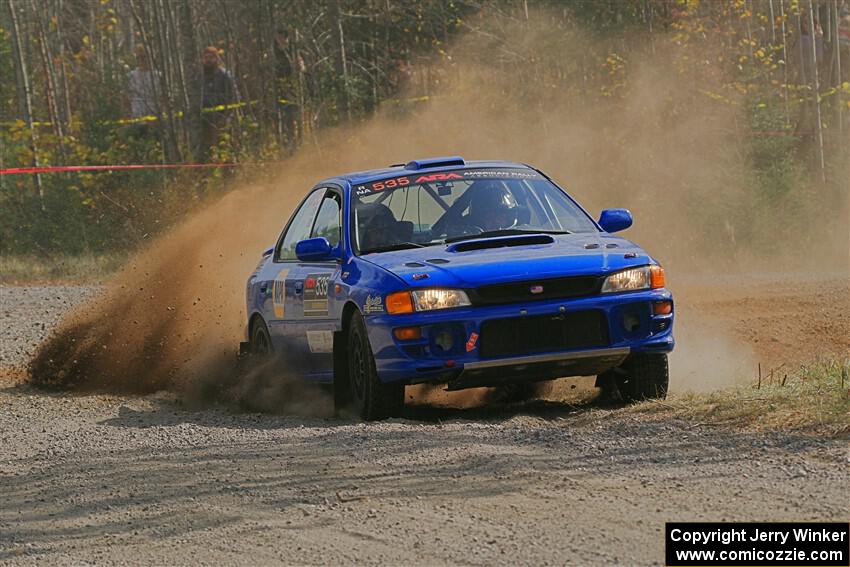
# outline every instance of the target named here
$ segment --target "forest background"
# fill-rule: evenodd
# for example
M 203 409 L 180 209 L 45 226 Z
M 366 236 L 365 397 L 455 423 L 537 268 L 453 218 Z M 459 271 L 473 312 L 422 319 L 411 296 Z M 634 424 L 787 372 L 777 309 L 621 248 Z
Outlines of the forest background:
M 500 74 L 500 80 L 480 85 L 524 108 L 544 108 L 552 91 L 595 108 L 628 109 L 643 85 L 636 77 L 646 61 L 663 62 L 668 72 L 681 76 L 689 87 L 667 92 L 660 83 L 654 97 L 667 109 L 662 120 L 685 121 L 696 106 L 734 118 L 724 151 L 747 165 L 731 182 L 747 195 L 746 207 L 795 213 L 802 224 L 817 222 L 801 202 L 843 203 L 850 191 L 850 5 L 849 0 L 422 0 L 320 0 L 314 1 L 250 0 L 2 0 L 0 7 L 0 168 L 90 165 L 218 163 L 220 168 L 154 169 L 0 175 L 0 257 L 121 257 L 249 178 L 285 172 L 287 157 L 305 145 L 315 149 L 323 144 L 323 132 L 340 125 L 355 129 L 377 114 L 401 120 L 421 112 L 450 91 L 475 61 Z M 201 108 L 201 50 L 215 45 L 239 92 L 235 104 Z M 157 109 L 149 116 L 131 118 L 127 76 L 136 65 L 136 49 L 144 50 L 152 70 Z M 722 230 L 732 245 L 752 221 L 752 209 L 729 214 L 728 203 L 704 203 L 704 231 Z M 223 127 L 211 148 L 198 147 L 204 118 L 221 115 Z M 533 42 L 524 41 L 523 26 L 545 21 L 546 34 L 537 25 Z M 457 55 L 456 48 L 479 43 L 482 49 Z M 614 130 L 609 145 L 631 143 Z M 723 156 L 708 155 L 704 158 L 723 168 Z M 703 130 L 693 130 L 694 144 Z M 509 159 L 513 156 L 470 156 Z

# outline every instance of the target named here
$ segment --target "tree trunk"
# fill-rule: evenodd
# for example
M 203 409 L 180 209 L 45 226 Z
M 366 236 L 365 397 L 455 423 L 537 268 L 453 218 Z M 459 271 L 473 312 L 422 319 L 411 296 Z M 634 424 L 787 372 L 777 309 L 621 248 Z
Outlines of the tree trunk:
M 336 55 L 333 59 L 335 63 L 335 70 L 338 76 L 342 78 L 342 86 L 338 90 L 337 103 L 338 121 L 341 117 L 340 114 L 344 112 L 346 117 L 350 120 L 351 116 L 351 112 L 349 94 L 349 82 L 346 56 L 344 32 L 340 10 L 339 0 L 330 0 L 329 5 L 330 10 L 329 15 L 329 21 L 334 40 Z
M 186 111 L 184 115 L 185 127 L 193 161 L 198 162 L 201 158 L 200 136 L 201 116 L 201 102 L 200 75 L 197 62 L 198 51 L 195 33 L 195 16 L 192 3 L 188 0 L 181 3 L 180 14 L 181 40 L 183 57 L 184 77 L 183 89 L 187 103 Z
M 32 107 L 32 90 L 28 71 L 23 51 L 20 28 L 14 0 L 8 0 L 8 8 L 10 16 L 13 48 L 16 65 L 16 75 L 19 80 L 17 87 L 19 100 L 23 100 L 23 115 L 30 133 L 30 149 L 33 155 L 33 164 L 36 168 L 40 166 L 38 155 L 38 135 L 33 124 Z M 45 211 L 43 186 L 40 174 L 36 173 L 34 177 L 42 211 Z
M 826 184 L 826 177 L 823 134 L 821 108 L 821 99 L 819 89 L 819 80 L 817 50 L 817 35 L 815 30 L 814 11 L 813 4 L 814 0 L 809 0 L 809 29 L 811 34 L 812 56 L 812 74 L 814 89 L 814 99 L 816 111 L 817 127 L 817 146 L 822 182 Z

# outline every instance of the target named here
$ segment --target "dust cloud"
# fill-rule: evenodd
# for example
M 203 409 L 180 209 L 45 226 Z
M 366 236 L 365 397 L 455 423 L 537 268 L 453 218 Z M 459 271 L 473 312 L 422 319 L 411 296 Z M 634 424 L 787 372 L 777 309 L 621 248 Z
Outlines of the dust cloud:
M 244 286 L 262 251 L 273 243 L 294 207 L 315 181 L 341 172 L 386 166 L 419 157 L 457 154 L 469 159 L 504 159 L 534 164 L 564 186 L 595 215 L 605 207 L 630 207 L 637 221 L 625 235 L 650 250 L 668 270 L 668 280 L 676 293 L 678 274 L 710 274 L 768 265 L 772 271 L 823 260 L 811 252 L 810 243 L 819 241 L 818 254 L 841 256 L 846 243 L 823 247 L 824 238 L 835 240 L 835 227 L 820 225 L 807 232 L 785 233 L 783 247 L 759 248 L 771 239 L 759 227 L 776 227 L 777 217 L 765 217 L 757 199 L 747 193 L 748 164 L 736 149 L 737 107 L 702 97 L 694 90 L 695 77 L 675 70 L 666 58 L 645 55 L 629 69 L 629 96 L 610 100 L 555 87 L 550 77 L 505 71 L 505 57 L 561 57 L 597 46 L 577 32 L 550 41 L 554 32 L 542 20 L 536 28 L 526 23 L 518 31 L 507 27 L 486 36 L 472 32 L 455 46 L 451 60 L 437 66 L 443 92 L 404 112 L 390 106 L 362 124 L 320 132 L 282 165 L 276 181 L 244 185 L 197 213 L 130 259 L 101 296 L 73 312 L 43 345 L 29 366 L 32 382 L 72 388 L 142 393 L 171 388 L 202 399 L 239 373 L 234 355 L 244 332 Z M 735 346 L 722 327 L 704 324 L 698 313 L 683 313 L 677 324 L 679 347 L 672 360 L 672 389 L 678 390 L 722 384 L 752 363 L 745 348 Z M 251 378 L 241 388 L 258 392 L 248 398 L 277 400 L 281 395 Z M 795 215 L 809 215 L 813 206 L 833 206 L 829 199 L 811 202 L 789 203 Z M 327 401 L 311 394 L 309 404 L 324 413 Z

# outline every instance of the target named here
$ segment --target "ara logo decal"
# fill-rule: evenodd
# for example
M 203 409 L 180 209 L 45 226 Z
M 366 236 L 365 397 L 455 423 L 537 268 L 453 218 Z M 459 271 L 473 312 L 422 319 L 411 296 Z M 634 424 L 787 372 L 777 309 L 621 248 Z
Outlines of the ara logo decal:
M 327 298 L 328 292 L 330 274 L 310 274 L 305 279 L 305 285 L 306 295 L 317 298 Z
M 328 293 L 330 274 L 308 274 L 304 283 L 304 314 L 306 317 L 317 316 L 326 316 L 328 313 Z
M 384 311 L 383 302 L 381 296 L 376 296 L 368 295 L 364 303 L 363 309 L 366 314 L 376 313 L 380 313 Z
M 272 301 L 275 318 L 279 319 L 283 319 L 285 314 L 285 292 L 286 278 L 290 269 L 283 269 L 278 273 L 273 282 L 272 289 Z
M 465 347 L 467 352 L 470 352 L 476 348 L 477 343 L 479 336 L 477 332 L 472 332 L 470 335 Z
M 463 176 L 458 174 L 452 173 L 437 173 L 429 175 L 424 175 L 417 178 L 415 182 L 417 183 L 439 181 L 446 181 L 456 179 L 463 179 Z
M 542 285 L 532 285 L 529 289 L 530 293 L 533 294 L 539 294 L 543 293 L 544 289 Z

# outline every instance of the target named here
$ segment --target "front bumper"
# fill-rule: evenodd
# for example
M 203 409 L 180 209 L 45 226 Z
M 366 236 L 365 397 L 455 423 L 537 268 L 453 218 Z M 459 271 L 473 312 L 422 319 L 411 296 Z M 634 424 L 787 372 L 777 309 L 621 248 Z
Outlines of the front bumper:
M 510 382 L 543 380 L 569 376 L 596 375 L 621 364 L 629 352 L 670 352 L 675 344 L 672 332 L 674 313 L 654 315 L 653 305 L 661 301 L 672 302 L 672 295 L 665 289 L 600 295 L 568 300 L 552 300 L 496 306 L 478 306 L 402 315 L 377 314 L 365 317 L 379 376 L 382 382 L 402 382 L 408 384 L 428 382 L 447 382 L 449 389 L 494 385 Z M 596 344 L 591 347 L 552 349 L 545 352 L 512 353 L 506 356 L 482 356 L 478 347 L 483 323 L 488 320 L 546 316 L 558 317 L 592 310 L 603 315 L 607 333 L 605 344 Z M 398 341 L 393 334 L 394 329 L 411 326 L 420 327 L 423 338 L 411 341 Z
M 617 348 L 595 349 L 583 351 L 570 351 L 554 353 L 491 359 L 465 363 L 459 373 L 447 380 L 449 390 L 457 390 L 473 387 L 490 386 L 521 381 L 537 381 L 577 375 L 596 375 L 621 364 L 632 350 L 626 346 Z

